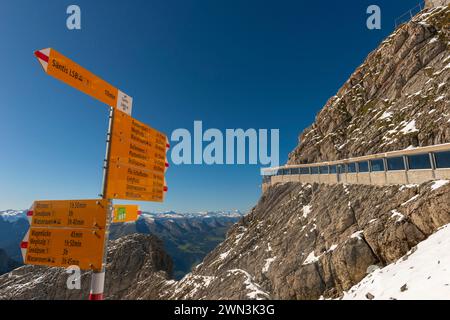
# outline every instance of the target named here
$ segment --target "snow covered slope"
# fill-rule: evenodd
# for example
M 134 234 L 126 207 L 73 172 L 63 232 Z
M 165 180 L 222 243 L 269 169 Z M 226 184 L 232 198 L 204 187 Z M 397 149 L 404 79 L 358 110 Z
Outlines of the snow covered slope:
M 347 292 L 344 293 L 343 300 L 361 299 L 450 299 L 450 223 L 441 228 L 427 239 L 418 244 L 418 246 L 396 262 L 375 271 L 365 277 L 361 282 L 354 286 Z

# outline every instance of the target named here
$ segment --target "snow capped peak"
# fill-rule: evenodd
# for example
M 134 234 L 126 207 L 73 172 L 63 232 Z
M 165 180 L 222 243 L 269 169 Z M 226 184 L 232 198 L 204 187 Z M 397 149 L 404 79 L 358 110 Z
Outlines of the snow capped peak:
M 3 220 L 11 223 L 14 222 L 18 221 L 20 219 L 27 219 L 26 210 L 17 210 L 7 209 L 9 210 L 1 211 L 0 212 L 0 219 L 4 219 Z
M 172 219 L 189 218 L 199 218 L 222 217 L 231 217 L 235 218 L 245 216 L 242 212 L 236 209 L 235 210 L 213 211 L 189 212 L 185 212 L 179 213 L 174 211 L 156 212 L 142 212 L 142 218 L 168 218 Z

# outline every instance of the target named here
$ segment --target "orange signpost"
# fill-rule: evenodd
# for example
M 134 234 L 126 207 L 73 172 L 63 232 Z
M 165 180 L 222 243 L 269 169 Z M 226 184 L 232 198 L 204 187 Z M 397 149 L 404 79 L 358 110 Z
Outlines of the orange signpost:
M 167 138 L 166 135 L 133 118 L 129 115 L 125 113 L 121 112 L 116 114 L 113 124 L 113 130 L 114 134 L 118 135 L 127 139 L 135 142 L 139 142 L 146 145 L 150 146 L 155 145 L 155 148 L 158 144 L 162 151 L 165 152 L 166 142 Z
M 136 221 L 138 218 L 140 214 L 139 206 L 135 205 L 123 205 L 118 204 L 114 205 L 113 223 L 128 222 Z
M 28 214 L 31 219 L 30 227 L 61 227 L 84 228 L 91 228 L 106 229 L 107 218 L 108 202 L 106 199 L 97 199 L 95 200 L 64 200 L 42 201 L 35 201 Z
M 123 159 L 127 159 L 128 164 L 145 169 L 158 171 L 164 173 L 166 166 L 167 137 L 162 133 L 154 129 L 122 112 L 116 112 L 114 118 L 112 128 L 111 159 L 124 163 Z
M 112 128 L 110 156 L 110 161 L 107 180 L 106 193 L 107 198 L 148 201 L 155 201 L 160 202 L 164 200 L 165 182 L 164 174 L 167 168 L 166 154 L 167 146 L 167 137 L 162 133 L 134 119 L 130 116 L 122 112 L 116 112 L 113 118 L 112 124 Z
M 105 233 L 105 229 L 86 229 L 64 228 L 49 228 L 31 227 L 26 236 L 25 240 L 22 244 L 27 243 L 26 253 L 24 259 L 24 264 L 42 265 L 60 267 L 67 267 L 73 265 L 77 265 L 83 270 L 101 270 L 103 261 L 103 254 Z
M 25 264 L 32 264 L 65 267 L 77 264 L 82 269 L 93 270 L 89 300 L 103 300 L 106 257 L 106 244 L 108 237 L 110 222 L 136 221 L 140 209 L 134 205 L 118 205 L 113 208 L 111 199 L 121 199 L 162 202 L 167 189 L 164 175 L 167 168 L 166 152 L 169 147 L 166 135 L 131 117 L 132 103 L 133 99 L 118 89 L 55 50 L 51 48 L 35 51 L 35 55 L 46 73 L 110 106 L 109 126 L 107 136 L 106 155 L 104 163 L 102 199 L 90 200 L 36 201 L 28 213 L 30 221 L 30 229 L 21 244 Z
M 119 163 L 111 162 L 108 174 L 107 190 L 106 194 L 108 198 L 147 201 L 155 201 L 159 202 L 163 201 L 164 195 L 164 174 L 135 168 L 125 165 Z
M 93 200 L 55 200 L 35 201 L 27 213 L 30 223 L 30 228 L 22 244 L 24 263 L 29 264 L 65 267 L 72 265 L 76 265 L 85 270 L 95 269 L 100 270 L 102 266 L 103 251 L 108 214 L 108 199 L 95 199 Z
M 165 151 L 161 151 L 159 147 L 145 146 L 126 139 L 117 135 L 113 135 L 112 139 L 111 154 L 111 160 L 120 163 L 141 169 L 150 170 L 162 173 L 164 173 L 166 168 L 166 156 Z
M 132 105 L 132 98 L 89 71 L 58 52 L 53 47 L 40 50 L 34 52 L 45 72 L 50 75 L 110 106 L 118 109 L 131 115 Z

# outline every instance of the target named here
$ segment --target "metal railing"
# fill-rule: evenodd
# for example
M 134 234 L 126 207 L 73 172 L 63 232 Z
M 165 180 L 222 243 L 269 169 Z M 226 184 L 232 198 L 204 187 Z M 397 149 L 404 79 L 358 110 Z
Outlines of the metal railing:
M 289 165 L 272 168 L 266 168 L 262 169 L 263 181 L 263 186 L 273 185 L 274 183 L 295 181 L 300 182 L 315 182 L 332 184 L 337 183 L 347 183 L 381 185 L 397 184 L 420 183 L 430 180 L 437 179 L 450 179 L 450 143 L 395 151 L 339 160 L 308 164 L 293 165 Z
M 409 21 L 417 14 L 425 8 L 425 1 L 421 1 L 414 7 L 410 9 L 395 19 L 395 28 L 396 28 L 402 24 L 403 24 Z

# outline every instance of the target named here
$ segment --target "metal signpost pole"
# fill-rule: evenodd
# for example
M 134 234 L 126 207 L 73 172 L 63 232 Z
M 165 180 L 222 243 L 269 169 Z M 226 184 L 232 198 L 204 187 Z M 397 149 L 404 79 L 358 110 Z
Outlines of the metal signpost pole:
M 101 270 L 93 270 L 91 281 L 91 286 L 90 291 L 89 300 L 103 300 L 104 287 L 105 277 L 105 270 L 107 254 L 107 244 L 109 236 L 109 229 L 111 222 L 113 211 L 112 203 L 111 199 L 108 199 L 108 206 L 106 222 L 106 227 L 104 241 L 103 261 Z M 102 198 L 106 200 L 107 194 L 107 183 L 108 173 L 110 162 L 110 152 L 111 148 L 112 132 L 114 113 L 114 107 L 110 107 L 109 121 L 107 137 L 106 144 L 106 153 L 104 161 L 103 174 Z

